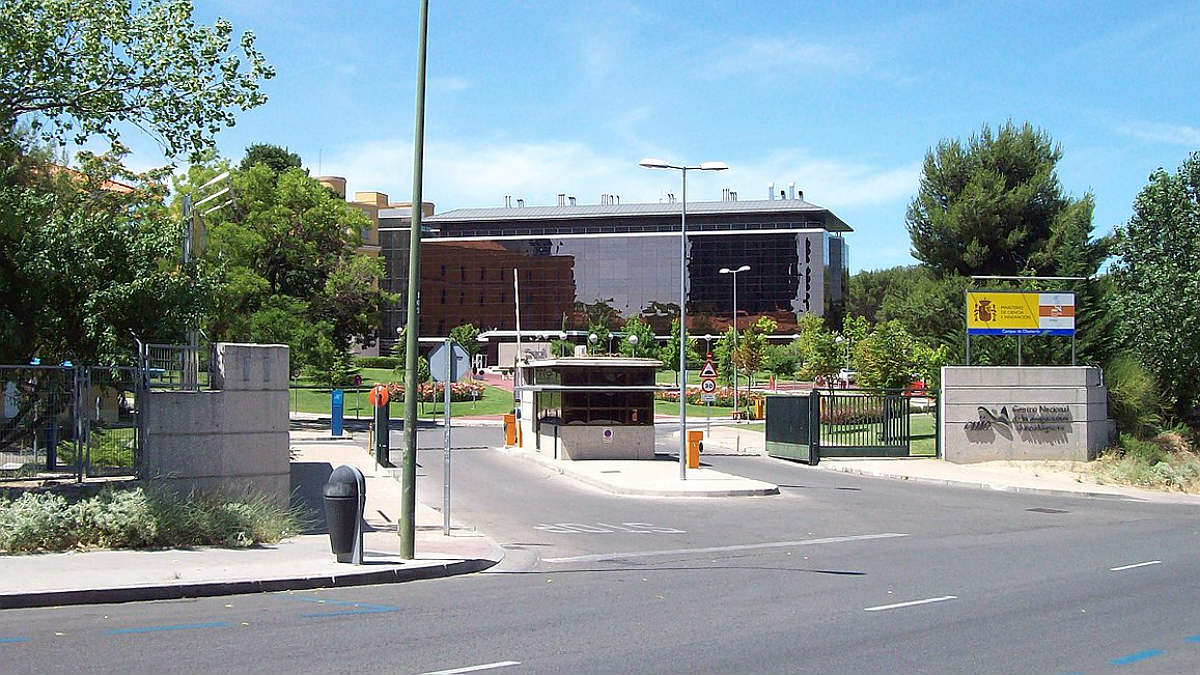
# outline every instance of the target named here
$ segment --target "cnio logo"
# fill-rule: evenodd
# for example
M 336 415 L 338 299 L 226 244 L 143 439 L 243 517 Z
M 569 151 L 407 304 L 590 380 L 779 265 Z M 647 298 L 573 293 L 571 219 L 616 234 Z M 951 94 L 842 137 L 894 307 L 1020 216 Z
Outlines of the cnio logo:
M 995 426 L 1006 431 L 1011 431 L 1012 426 L 1006 406 L 1001 408 L 998 414 L 992 412 L 985 407 L 981 406 L 977 407 L 979 419 L 976 421 L 971 421 L 964 424 L 964 429 L 971 431 L 979 431 L 988 429 Z

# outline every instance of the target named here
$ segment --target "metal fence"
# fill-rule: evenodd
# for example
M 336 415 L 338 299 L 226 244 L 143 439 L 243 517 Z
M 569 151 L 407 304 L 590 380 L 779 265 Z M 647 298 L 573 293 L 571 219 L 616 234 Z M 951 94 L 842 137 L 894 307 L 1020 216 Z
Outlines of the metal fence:
M 139 418 L 143 382 L 139 369 L 132 367 L 101 368 L 78 366 L 0 365 L 0 389 L 4 393 L 0 410 L 0 481 L 72 479 L 81 480 L 88 476 L 136 476 L 140 460 L 141 438 Z
M 855 389 L 826 392 L 815 390 L 803 396 L 767 396 L 766 443 L 769 455 L 816 463 L 822 457 L 879 457 L 940 456 L 940 447 L 937 398 L 933 392 L 905 390 L 872 390 Z
M 196 391 L 209 383 L 209 364 L 211 360 L 209 350 L 198 345 L 151 343 L 139 343 L 139 364 L 145 369 L 147 385 L 152 388 L 174 389 Z

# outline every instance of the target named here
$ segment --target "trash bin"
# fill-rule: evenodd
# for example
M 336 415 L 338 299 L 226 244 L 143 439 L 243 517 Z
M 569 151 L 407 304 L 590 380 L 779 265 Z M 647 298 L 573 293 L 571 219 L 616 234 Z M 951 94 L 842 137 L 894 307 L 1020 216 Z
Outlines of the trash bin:
M 360 470 L 350 465 L 342 465 L 333 471 L 323 490 L 326 518 L 332 551 L 335 555 L 338 562 L 352 563 L 358 565 L 362 563 L 363 512 L 365 505 L 365 478 Z
M 688 452 L 687 463 L 688 468 L 699 468 L 699 457 L 702 450 L 703 431 L 693 431 L 689 430 L 687 433 L 688 442 L 687 447 Z
M 516 445 L 516 418 L 515 414 L 505 414 L 503 418 L 504 422 L 505 442 L 505 446 L 507 447 Z

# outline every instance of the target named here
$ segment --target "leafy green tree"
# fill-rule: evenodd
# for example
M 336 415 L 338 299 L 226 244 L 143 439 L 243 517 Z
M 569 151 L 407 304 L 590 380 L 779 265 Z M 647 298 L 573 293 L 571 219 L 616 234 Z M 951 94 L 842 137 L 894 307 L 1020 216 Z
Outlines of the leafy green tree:
M 940 276 L 1050 274 L 1054 269 L 1046 251 L 1055 224 L 1082 204 L 1064 196 L 1055 171 L 1062 152 L 1047 134 L 1027 124 L 1018 127 L 1007 121 L 995 133 L 986 125 L 964 145 L 956 139 L 942 141 L 926 155 L 918 194 L 909 206 L 906 219 L 914 256 Z
M 620 338 L 619 352 L 626 356 L 633 356 L 657 358 L 660 351 L 655 340 L 655 335 L 650 325 L 639 318 L 635 317 L 626 322 L 623 328 L 625 334 Z M 636 347 L 629 342 L 629 336 L 637 336 L 637 342 Z
M 670 336 L 665 346 L 661 347 L 660 358 L 664 364 L 664 369 L 671 370 L 677 373 L 679 369 L 680 341 L 680 323 L 677 318 L 672 321 Z M 695 337 L 689 334 L 687 342 L 686 357 L 689 369 L 704 361 L 699 352 L 698 342 Z
M 103 155 L 80 152 L 78 171 L 63 170 L 50 162 L 49 154 L 12 137 L 0 138 L 0 362 L 23 363 L 36 355 L 48 362 L 71 361 L 95 364 L 123 363 L 131 360 L 134 333 L 144 339 L 179 339 L 188 325 L 196 325 L 206 309 L 213 281 L 204 264 L 181 265 L 178 258 L 179 224 L 163 206 L 162 171 L 134 175 L 120 165 L 126 151 L 119 146 Z
M 731 359 L 741 373 L 753 386 L 754 376 L 762 366 L 767 346 L 766 336 L 774 333 L 777 328 L 777 324 L 773 319 L 764 316 L 759 318 L 756 322 L 742 330 L 738 340 L 737 347 L 731 355 Z
M 724 386 L 732 386 L 734 373 L 734 362 L 733 357 L 735 352 L 734 343 L 734 331 L 731 325 L 718 339 L 713 349 L 714 362 L 718 372 L 718 379 Z
M 803 362 L 803 356 L 798 339 L 785 344 L 768 345 L 764 351 L 763 369 L 780 378 L 790 377 L 795 374 Z
M 215 340 L 268 340 L 291 345 L 296 364 L 319 374 L 335 374 L 354 343 L 372 345 L 385 308 L 395 297 L 379 289 L 383 271 L 378 259 L 357 251 L 363 231 L 371 222 L 298 168 L 290 168 L 279 174 L 260 162 L 245 171 L 231 170 L 237 206 L 212 215 L 207 226 L 208 246 L 203 255 L 220 273 L 220 282 L 207 323 L 209 336 Z M 193 166 L 178 186 L 181 193 L 228 168 L 228 163 L 217 160 Z
M 302 161 L 298 154 L 290 152 L 287 148 L 269 144 L 253 144 L 246 148 L 246 152 L 239 166 L 241 170 L 245 171 L 258 164 L 262 164 L 276 173 L 280 174 L 292 168 L 302 169 Z
M 0 132 L 10 135 L 22 120 L 46 143 L 65 144 L 68 139 L 80 144 L 97 135 L 116 142 L 121 124 L 132 124 L 157 138 L 171 157 L 184 152 L 200 152 L 212 146 L 215 133 L 234 124 L 236 112 L 254 108 L 267 101 L 258 84 L 275 73 L 255 47 L 253 33 L 243 33 L 234 48 L 232 25 L 220 18 L 211 26 L 194 24 L 192 0 L 155 0 L 133 3 L 122 0 L 6 0 L 0 4 Z
M 607 353 L 609 349 L 611 333 L 606 323 L 594 322 L 589 325 L 587 341 L 589 354 L 600 353 Z M 591 338 L 592 334 L 596 336 L 594 343 Z
M 827 330 L 822 319 L 814 316 L 806 316 L 801 319 L 799 328 L 800 336 L 797 340 L 803 353 L 803 364 L 799 373 L 804 377 L 822 381 L 831 389 L 836 375 L 844 364 L 844 347 L 836 342 L 836 336 Z
M 1115 251 L 1119 257 L 1115 269 L 1115 303 L 1119 310 L 1127 343 L 1165 388 L 1165 399 L 1178 419 L 1189 419 L 1200 402 L 1200 314 L 1197 310 L 1197 300 L 1200 296 L 1200 153 L 1193 153 L 1173 175 L 1161 169 L 1153 173 L 1135 200 L 1133 216 L 1128 223 L 1118 227 Z
M 459 343 L 468 353 L 471 363 L 474 364 L 474 356 L 479 352 L 480 346 L 478 339 L 480 332 L 479 328 L 470 322 L 458 325 L 451 329 L 449 337 Z
M 919 368 L 916 352 L 919 344 L 897 320 L 878 324 L 869 335 L 854 346 L 855 352 L 858 382 L 868 387 L 888 389 L 900 389 L 911 383 Z

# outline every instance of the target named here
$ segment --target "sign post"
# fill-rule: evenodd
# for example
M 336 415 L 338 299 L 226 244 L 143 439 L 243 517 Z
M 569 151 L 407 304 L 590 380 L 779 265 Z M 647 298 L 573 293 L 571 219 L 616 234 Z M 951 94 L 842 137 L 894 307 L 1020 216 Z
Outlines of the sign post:
M 717 371 L 712 360 L 711 352 L 707 354 L 705 363 L 700 372 L 702 401 L 706 404 L 707 411 L 706 428 L 706 438 L 711 437 L 711 408 L 715 400 L 716 383 Z
M 470 370 L 469 356 L 465 349 L 450 338 L 446 338 L 444 343 L 434 348 L 431 352 L 429 358 L 431 378 L 443 383 L 444 421 L 444 459 L 443 482 L 443 532 L 447 537 L 450 532 L 450 482 L 451 460 L 451 385 L 465 376 Z
M 390 457 L 389 408 L 388 404 L 389 394 L 387 387 L 381 384 L 376 384 L 371 390 L 368 396 L 369 401 L 373 409 L 375 425 L 374 453 L 377 464 L 387 467 L 391 467 Z

